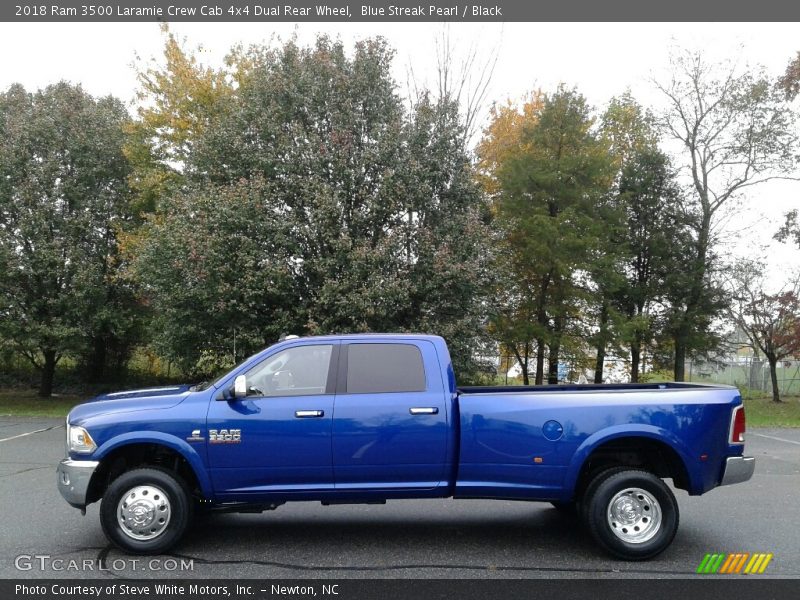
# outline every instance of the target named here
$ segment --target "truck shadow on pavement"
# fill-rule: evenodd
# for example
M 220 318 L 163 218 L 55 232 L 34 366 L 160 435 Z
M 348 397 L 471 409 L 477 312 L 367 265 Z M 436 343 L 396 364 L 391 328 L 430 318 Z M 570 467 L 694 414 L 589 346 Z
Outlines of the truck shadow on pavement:
M 636 572 L 682 573 L 686 570 L 670 571 L 674 564 L 649 569 L 645 563 L 626 563 L 614 560 L 599 551 L 577 518 L 543 504 L 504 514 L 502 507 L 486 515 L 433 512 L 412 518 L 393 512 L 390 505 L 338 513 L 330 507 L 308 507 L 303 513 L 281 518 L 279 512 L 254 515 L 219 514 L 206 516 L 196 523 L 171 556 L 192 559 L 198 564 L 218 565 L 247 563 L 305 575 L 315 572 L 332 575 L 349 571 L 371 572 L 426 571 L 441 573 L 449 570 L 470 571 L 572 571 L 586 574 L 615 572 L 637 564 Z M 210 554 L 207 547 L 212 537 L 214 550 Z

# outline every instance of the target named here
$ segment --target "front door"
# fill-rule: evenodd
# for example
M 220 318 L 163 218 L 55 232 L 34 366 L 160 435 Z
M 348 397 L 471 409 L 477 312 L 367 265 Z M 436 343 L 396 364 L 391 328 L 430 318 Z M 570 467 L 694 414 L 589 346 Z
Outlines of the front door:
M 208 456 L 214 488 L 218 495 L 231 499 L 272 492 L 296 492 L 333 489 L 331 436 L 334 394 L 335 368 L 339 347 L 337 343 L 315 344 L 304 343 L 278 352 L 267 357 L 246 372 L 248 392 L 246 398 L 211 401 L 207 420 L 208 438 Z

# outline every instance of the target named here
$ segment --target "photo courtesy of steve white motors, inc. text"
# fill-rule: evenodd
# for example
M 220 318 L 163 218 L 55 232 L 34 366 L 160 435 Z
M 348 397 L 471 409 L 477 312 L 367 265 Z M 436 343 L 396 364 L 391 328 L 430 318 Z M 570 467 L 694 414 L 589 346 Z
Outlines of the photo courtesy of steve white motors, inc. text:
M 262 583 L 258 585 L 226 584 L 198 584 L 152 583 L 139 581 L 135 583 L 120 583 L 102 584 L 98 583 L 78 584 L 65 584 L 61 583 L 47 584 L 15 584 L 15 596 L 85 598 L 119 598 L 124 597 L 137 598 L 154 596 L 161 597 L 189 596 L 194 598 L 203 597 L 234 597 L 252 596 L 260 593 L 275 596 L 300 596 L 305 597 L 326 596 L 339 596 L 341 584 L 330 583 L 286 585 L 276 583 L 270 584 Z

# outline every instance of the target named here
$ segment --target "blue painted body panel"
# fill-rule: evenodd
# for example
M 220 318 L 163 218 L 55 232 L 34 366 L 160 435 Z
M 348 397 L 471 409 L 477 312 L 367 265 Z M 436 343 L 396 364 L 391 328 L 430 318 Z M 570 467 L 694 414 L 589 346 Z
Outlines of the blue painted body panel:
M 187 391 L 177 395 L 163 395 L 134 399 L 99 400 L 76 406 L 67 417 L 70 424 L 87 427 L 98 447 L 92 454 L 70 454 L 73 459 L 103 460 L 110 453 L 124 445 L 138 443 L 159 443 L 181 453 L 194 470 L 205 498 L 213 498 L 214 491 L 208 472 L 206 446 L 189 444 L 186 439 L 194 429 L 205 430 L 210 393 L 192 393 Z
M 236 428 L 242 431 L 242 441 L 237 444 L 208 444 L 209 466 L 215 489 L 228 500 L 245 499 L 257 494 L 279 491 L 329 490 L 333 488 L 333 469 L 331 457 L 331 428 L 334 396 L 318 396 L 247 399 L 235 402 L 211 401 L 207 424 L 208 429 Z M 295 410 L 324 410 L 325 416 L 319 419 L 295 419 Z
M 667 444 L 681 457 L 688 474 L 691 494 L 701 494 L 718 485 L 725 457 L 742 454 L 742 445 L 728 445 L 728 429 L 733 407 L 741 403 L 738 391 L 732 388 L 668 388 L 659 390 L 557 391 L 462 395 L 459 399 L 461 415 L 461 441 L 460 464 L 455 496 L 464 496 L 554 499 L 569 500 L 584 461 L 595 448 L 616 438 L 636 436 L 657 440 Z M 563 426 L 562 436 L 553 442 L 543 435 L 542 426 L 552 419 Z M 534 463 L 535 456 L 541 458 L 541 463 Z
M 333 459 L 336 489 L 368 492 L 383 489 L 434 489 L 447 485 L 447 451 L 450 434 L 449 408 L 444 391 L 444 383 L 434 344 L 424 340 L 406 340 L 420 349 L 425 367 L 426 391 L 410 393 L 388 393 L 336 394 L 333 424 Z M 412 407 L 436 408 L 439 414 L 413 416 L 408 410 Z M 352 343 L 375 343 L 371 338 Z
M 304 500 L 349 501 L 411 497 L 473 497 L 536 500 L 566 500 L 572 497 L 581 468 L 592 451 L 605 442 L 624 437 L 648 438 L 668 444 L 685 464 L 690 494 L 702 494 L 719 484 L 726 456 L 742 455 L 743 445 L 728 445 L 731 410 L 742 401 L 736 388 L 696 386 L 649 388 L 632 386 L 503 389 L 477 388 L 458 391 L 446 343 L 435 335 L 384 335 L 328 336 L 287 340 L 256 354 L 203 391 L 191 391 L 187 385 L 106 395 L 72 409 L 68 422 L 87 428 L 99 447 L 90 455 L 72 455 L 73 459 L 101 460 L 127 443 L 160 443 L 182 454 L 195 471 L 204 497 L 215 502 Z M 423 355 L 426 390 L 412 393 L 348 394 L 330 390 L 326 394 L 222 400 L 237 375 L 281 351 L 299 345 L 331 344 L 341 347 L 361 343 L 399 343 L 415 345 Z M 241 429 L 240 443 L 210 444 L 208 430 Z M 296 418 L 295 412 L 306 410 L 324 411 L 318 419 Z M 411 407 L 436 408 L 437 414 L 411 415 Z M 201 431 L 200 441 L 191 435 L 195 429 Z

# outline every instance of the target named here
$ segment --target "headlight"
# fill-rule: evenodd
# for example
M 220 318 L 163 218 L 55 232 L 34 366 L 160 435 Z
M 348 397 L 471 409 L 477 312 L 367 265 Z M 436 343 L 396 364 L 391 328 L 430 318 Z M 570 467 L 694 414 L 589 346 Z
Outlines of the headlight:
M 87 454 L 93 452 L 97 447 L 94 441 L 86 429 L 82 427 L 72 426 L 68 424 L 67 427 L 67 442 L 69 451 L 74 453 Z

